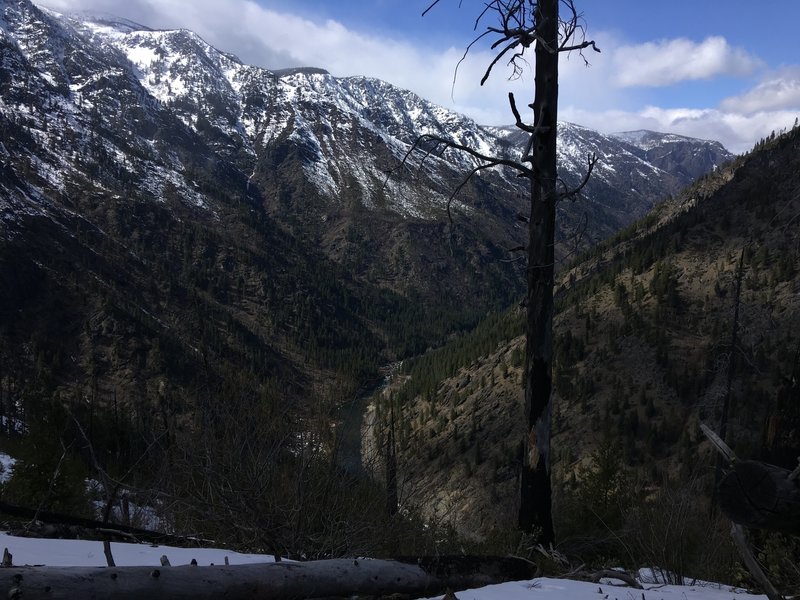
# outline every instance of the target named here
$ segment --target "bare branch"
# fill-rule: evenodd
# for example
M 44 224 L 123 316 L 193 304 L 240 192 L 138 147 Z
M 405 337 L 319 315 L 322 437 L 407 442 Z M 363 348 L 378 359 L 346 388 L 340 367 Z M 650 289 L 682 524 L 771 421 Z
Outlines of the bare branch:
M 499 46 L 508 41 L 513 41 L 514 45 L 520 45 L 524 48 L 529 48 L 535 42 L 541 43 L 547 48 L 546 42 L 539 37 L 535 27 L 528 28 L 502 29 L 487 27 L 487 33 L 493 33 L 500 34 L 502 37 L 492 44 L 491 49 L 495 49 Z M 552 51 L 549 47 L 547 51 Z
M 531 134 L 522 155 L 521 162 L 533 163 L 532 149 L 534 141 L 534 137 L 537 132 L 547 132 L 550 128 L 544 128 L 541 124 L 544 114 L 540 113 L 538 122 L 532 126 L 526 124 L 522 122 L 520 114 L 516 106 L 515 98 L 513 93 L 509 92 L 509 101 L 511 108 L 516 120 L 515 126 L 524 131 Z
M 510 107 L 514 116 L 516 121 L 515 123 L 516 127 L 522 130 L 532 134 L 536 133 L 536 126 L 531 126 L 526 124 L 522 121 L 521 116 L 517 108 L 513 92 L 509 92 L 508 95 Z
M 731 528 L 731 534 L 733 538 L 738 552 L 743 561 L 753 577 L 761 586 L 769 600 L 783 600 L 783 596 L 778 592 L 769 580 L 756 559 L 745 536 L 744 530 L 740 524 L 732 523 Z
M 483 154 L 467 146 L 445 138 L 431 134 L 423 134 L 414 142 L 404 158 L 404 162 L 421 144 L 429 141 L 442 146 L 443 150 L 454 149 L 461 151 L 481 161 L 486 164 L 480 166 L 478 170 L 494 166 L 507 166 L 517 171 L 523 176 L 533 178 L 533 171 L 521 163 L 510 159 L 496 157 Z
M 477 31 L 482 20 L 492 13 L 497 17 L 498 25 L 494 26 L 490 25 L 467 46 L 455 69 L 453 87 L 457 76 L 458 69 L 474 45 L 486 36 L 491 34 L 497 36 L 490 47 L 493 51 L 501 48 L 487 68 L 481 80 L 481 85 L 485 84 L 496 64 L 511 51 L 515 51 L 507 63 L 512 69 L 511 79 L 518 77 L 522 70 L 517 61 L 524 59 L 525 50 L 536 44 L 542 46 L 548 53 L 580 51 L 590 47 L 597 52 L 601 52 L 593 40 L 583 40 L 576 44 L 569 43 L 580 33 L 582 39 L 584 31 L 582 16 L 576 11 L 573 0 L 563 0 L 562 4 L 570 16 L 559 20 L 561 44 L 556 48 L 551 48 L 538 32 L 541 25 L 533 9 L 529 9 L 528 3 L 523 0 L 492 0 L 485 3 L 483 9 L 475 20 L 474 30 Z M 423 17 L 442 1 L 434 0 L 422 13 Z
M 522 155 L 522 162 L 528 162 L 533 163 L 533 156 L 532 152 L 535 139 L 535 135 L 531 134 L 529 138 L 525 148 Z
M 573 229 L 573 233 L 569 239 L 571 240 L 571 246 L 570 250 L 558 259 L 558 262 L 562 264 L 570 257 L 578 254 L 580 250 L 580 245 L 585 235 L 588 228 L 588 214 L 584 212 L 581 218 L 580 225 L 579 227 Z
M 561 37 L 562 41 L 559 47 L 558 52 L 564 52 L 579 51 L 585 62 L 588 66 L 588 60 L 582 55 L 582 50 L 591 47 L 599 54 L 600 50 L 593 40 L 589 41 L 585 40 L 585 29 L 582 23 L 582 16 L 578 13 L 572 0 L 562 0 L 562 5 L 568 10 L 570 14 L 569 18 L 561 19 L 561 26 L 562 30 Z M 580 43 L 568 45 L 578 34 L 579 31 L 582 39 Z
M 438 4 L 439 4 L 440 0 L 436 0 L 433 2 L 423 11 L 421 16 L 425 17 L 424 16 Z
M 597 156 L 594 154 L 589 154 L 587 158 L 588 164 L 588 169 L 579 185 L 572 190 L 565 191 L 559 198 L 559 201 L 575 197 L 579 195 L 581 191 L 587 184 L 593 171 L 593 169 L 597 161 Z
M 500 52 L 494 58 L 486 70 L 479 84 L 483 86 L 488 79 L 494 66 L 498 63 L 507 52 L 514 49 L 519 43 L 516 41 L 512 41 Z M 512 58 L 509 62 L 510 65 L 515 66 L 512 62 L 516 59 Z M 498 44 L 496 43 L 491 47 L 493 48 Z M 515 74 L 517 71 L 515 67 Z
M 451 97 L 453 96 L 454 92 L 459 69 L 461 65 L 465 60 L 471 48 L 481 40 L 482 38 L 490 33 L 488 30 L 477 37 L 466 47 L 462 56 L 457 63 L 453 75 L 453 79 L 451 89 Z
M 700 427 L 702 431 L 712 444 L 717 451 L 723 456 L 729 465 L 734 464 L 737 460 L 734 451 L 709 427 L 701 422 Z
M 799 477 L 800 477 L 800 457 L 798 457 L 798 464 L 796 468 L 790 473 L 788 477 L 787 477 L 789 481 L 793 481 Z
M 477 166 L 471 170 L 458 186 L 454 190 L 448 199 L 446 207 L 448 218 L 451 224 L 453 223 L 451 211 L 451 206 L 452 202 L 461 190 L 471 179 L 475 175 L 482 170 L 505 164 L 498 159 Z
M 559 52 L 568 52 L 577 50 L 579 51 L 591 46 L 595 52 L 600 53 L 602 52 L 596 45 L 595 41 L 585 41 L 580 44 L 575 45 L 571 46 L 562 46 L 559 48 Z

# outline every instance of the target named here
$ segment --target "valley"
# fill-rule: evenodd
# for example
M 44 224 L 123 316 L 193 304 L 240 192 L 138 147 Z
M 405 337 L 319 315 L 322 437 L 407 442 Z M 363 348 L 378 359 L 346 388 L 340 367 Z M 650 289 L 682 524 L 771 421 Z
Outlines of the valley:
M 797 194 L 796 165 L 800 140 L 797 129 L 768 142 L 697 181 L 637 223 L 582 255 L 561 271 L 557 292 L 555 384 L 553 447 L 558 504 L 570 520 L 560 524 L 563 543 L 582 545 L 591 527 L 620 527 L 635 496 L 617 497 L 622 486 L 634 484 L 645 496 L 660 488 L 691 489 L 692 501 L 701 506 L 713 480 L 715 455 L 700 431 L 699 423 L 719 424 L 726 404 L 728 434 L 737 454 L 794 468 L 797 460 L 798 352 L 796 333 L 800 324 L 797 217 L 800 213 Z M 407 375 L 414 383 L 391 399 L 400 415 L 398 450 L 400 472 L 416 483 L 413 496 L 435 519 L 449 522 L 466 533 L 513 526 L 516 481 L 512 467 L 518 459 L 523 431 L 521 370 L 524 358 L 524 339 L 517 333 L 491 336 L 507 323 L 521 322 L 518 309 L 463 344 L 453 343 L 408 364 Z M 600 501 L 584 487 L 596 477 L 605 482 Z M 509 518 L 503 523 L 482 521 L 484 514 Z
M 157 30 L 117 17 L 61 14 L 24 0 L 0 0 L 0 415 L 4 428 L 1 448 L 18 460 L 14 477 L 2 486 L 3 500 L 88 517 L 94 503 L 152 506 L 169 533 L 190 533 L 237 547 L 307 558 L 455 552 L 472 543 L 479 551 L 510 552 L 527 541 L 513 536 L 524 420 L 522 397 L 524 265 L 517 250 L 526 243 L 529 192 L 510 170 L 498 165 L 465 179 L 477 164 L 459 152 L 408 154 L 421 134 L 434 134 L 494 155 L 519 159 L 527 140 L 513 127 L 485 126 L 386 82 L 366 77 L 336 77 L 316 66 L 271 70 L 247 64 L 187 29 Z M 718 424 L 724 402 L 730 401 L 729 431 L 738 454 L 793 466 L 797 446 L 800 268 L 797 129 L 773 136 L 737 157 L 717 142 L 642 130 L 608 135 L 571 123 L 558 123 L 558 174 L 567 188 L 579 184 L 592 154 L 598 163 L 580 196 L 557 207 L 553 471 L 566 551 L 600 560 L 628 560 L 617 540 L 634 521 L 645 522 L 664 489 L 688 494 L 699 532 L 713 473 L 711 449 L 697 431 L 700 421 Z M 386 479 L 396 469 L 394 513 Z M 105 482 L 102 493 L 86 491 L 87 478 Z

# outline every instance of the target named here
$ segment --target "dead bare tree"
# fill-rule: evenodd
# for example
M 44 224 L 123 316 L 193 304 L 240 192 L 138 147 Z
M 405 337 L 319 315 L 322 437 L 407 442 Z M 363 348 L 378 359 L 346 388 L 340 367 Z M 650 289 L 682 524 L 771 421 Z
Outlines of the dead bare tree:
M 727 358 L 726 373 L 726 383 L 719 428 L 719 437 L 727 444 L 727 430 L 732 392 L 732 386 L 736 361 L 736 350 L 738 342 L 739 320 L 743 274 L 744 274 L 744 260 L 747 244 L 741 248 L 736 275 L 736 285 L 733 320 L 730 345 Z M 724 463 L 722 454 L 718 454 L 715 469 L 715 485 L 711 501 L 712 510 L 717 506 L 717 488 L 723 476 Z
M 422 151 L 439 155 L 448 150 L 462 151 L 476 160 L 476 165 L 454 192 L 453 197 L 477 172 L 496 167 L 507 167 L 530 182 L 530 215 L 523 218 L 528 224 L 527 264 L 525 394 L 527 428 L 521 477 L 519 527 L 526 532 L 537 532 L 539 541 L 547 545 L 554 541 L 552 518 L 550 468 L 551 400 L 552 393 L 554 253 L 556 209 L 559 200 L 575 197 L 586 184 L 597 158 L 589 154 L 587 173 L 576 189 L 558 189 L 557 154 L 558 59 L 561 52 L 581 51 L 590 47 L 599 52 L 594 42 L 585 39 L 581 18 L 572 0 L 491 0 L 486 2 L 476 20 L 475 29 L 488 22 L 484 30 L 467 48 L 467 53 L 479 41 L 488 39 L 495 54 L 480 83 L 485 83 L 495 66 L 506 59 L 512 78 L 518 77 L 527 65 L 525 54 L 533 48 L 535 63 L 535 88 L 533 102 L 528 105 L 533 111 L 533 123 L 525 123 L 519 111 L 513 94 L 509 93 L 509 104 L 517 127 L 529 136 L 519 160 L 486 155 L 462 144 L 435 135 L 422 135 L 408 152 Z M 436 0 L 426 9 L 426 13 L 442 1 Z

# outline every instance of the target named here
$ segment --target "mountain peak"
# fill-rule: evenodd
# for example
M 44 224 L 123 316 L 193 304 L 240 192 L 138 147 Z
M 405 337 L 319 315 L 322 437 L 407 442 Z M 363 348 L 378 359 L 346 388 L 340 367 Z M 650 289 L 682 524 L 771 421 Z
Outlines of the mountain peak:
M 611 136 L 641 148 L 645 148 L 657 144 L 683 142 L 702 142 L 714 144 L 724 148 L 719 142 L 712 140 L 705 140 L 672 133 L 667 133 L 644 129 L 612 133 Z
M 94 24 L 109 28 L 123 34 L 131 33 L 137 31 L 154 31 L 154 29 L 131 20 L 119 17 L 108 13 L 89 11 L 77 11 L 68 13 L 64 16 L 72 20 L 90 24 Z
M 687 183 L 712 170 L 718 165 L 729 161 L 734 157 L 720 142 L 692 138 L 676 134 L 656 132 L 649 130 L 634 130 L 610 135 L 626 144 L 631 151 L 660 168 L 678 175 Z
M 287 77 L 299 74 L 310 75 L 331 75 L 328 71 L 324 69 L 315 67 L 293 67 L 271 70 L 272 73 L 280 78 L 283 77 Z

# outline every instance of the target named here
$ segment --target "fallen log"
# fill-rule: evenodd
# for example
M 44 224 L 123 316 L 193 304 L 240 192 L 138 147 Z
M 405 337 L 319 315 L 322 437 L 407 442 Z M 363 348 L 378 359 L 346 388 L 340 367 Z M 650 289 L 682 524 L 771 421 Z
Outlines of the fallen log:
M 718 489 L 719 505 L 724 514 L 735 523 L 751 528 L 771 530 L 800 536 L 800 483 L 789 470 L 773 465 L 757 461 L 736 461 L 720 482 Z
M 356 559 L 323 560 L 300 563 L 285 562 L 229 566 L 121 567 L 13 567 L 0 570 L 0 596 L 28 600 L 65 600 L 77 598 L 113 598 L 117 600 L 137 600 L 143 598 L 150 600 L 197 600 L 225 598 L 229 600 L 267 598 L 271 600 L 399 594 L 434 595 L 450 589 L 467 589 L 511 580 L 532 578 L 534 567 L 519 559 L 507 558 L 475 558 L 460 566 L 458 559 L 425 559 L 412 563 L 388 560 Z
M 766 575 L 755 557 L 747 540 L 742 526 L 736 523 L 732 524 L 731 534 L 737 549 L 745 565 L 764 591 L 769 600 L 783 600 L 783 598 L 774 587 Z
M 643 589 L 643 586 L 630 574 L 628 572 L 606 569 L 591 574 L 591 582 L 598 583 L 603 579 L 615 579 L 623 582 L 629 586 L 636 589 Z
M 59 513 L 44 511 L 13 505 L 0 500 L 0 514 L 11 516 L 28 521 L 35 520 L 44 523 L 56 525 L 57 535 L 51 535 L 47 532 L 39 537 L 55 537 L 67 539 L 75 538 L 86 539 L 108 539 L 131 540 L 165 545 L 188 546 L 197 546 L 210 542 L 200 539 L 174 535 L 138 528 L 121 524 L 116 524 Z

